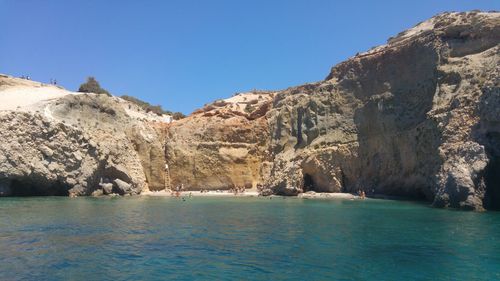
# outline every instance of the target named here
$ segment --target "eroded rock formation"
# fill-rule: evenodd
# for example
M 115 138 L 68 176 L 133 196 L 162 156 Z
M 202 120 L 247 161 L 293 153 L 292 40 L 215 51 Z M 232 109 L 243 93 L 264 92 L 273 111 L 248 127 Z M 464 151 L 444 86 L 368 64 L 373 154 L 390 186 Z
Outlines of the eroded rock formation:
M 67 95 L 52 89 L 56 97 L 36 105 L 23 105 L 20 109 L 3 111 L 0 115 L 0 194 L 40 193 L 45 194 L 135 194 L 145 190 L 161 190 L 165 188 L 164 165 L 168 163 L 173 187 L 182 186 L 187 190 L 244 188 L 258 189 L 264 194 L 296 195 L 305 191 L 328 192 L 355 192 L 361 189 L 370 194 L 398 195 L 428 200 L 436 206 L 478 210 L 485 208 L 496 209 L 500 208 L 500 92 L 499 88 L 500 28 L 500 12 L 443 13 L 389 39 L 387 44 L 357 55 L 335 66 L 325 80 L 280 91 L 246 93 L 212 103 L 196 111 L 187 118 L 167 125 L 149 120 L 122 99 L 95 95 Z M 2 77 L 0 87 L 15 87 L 17 82 Z
M 272 105 L 264 108 L 260 118 L 250 119 L 215 108 L 204 110 L 171 127 L 170 132 L 176 136 L 175 141 L 167 141 L 167 146 L 174 150 L 182 148 L 185 153 L 171 153 L 168 158 L 181 172 L 172 177 L 178 182 L 197 189 L 208 181 L 211 188 L 223 188 L 234 183 L 240 173 L 253 178 L 253 186 L 261 184 L 268 193 L 293 195 L 310 190 L 321 192 L 354 192 L 361 189 L 371 193 L 407 196 L 429 200 L 436 206 L 470 209 L 495 208 L 500 204 L 499 117 L 499 71 L 500 13 L 467 12 L 441 14 L 389 39 L 388 44 L 358 55 L 334 67 L 325 80 L 276 92 L 272 96 Z M 251 144 L 258 144 L 233 160 L 223 156 L 228 148 Z M 250 170 L 243 172 L 228 168 L 241 162 Z M 250 169 L 249 162 L 261 166 Z M 207 142 L 216 147 L 207 149 Z
M 78 94 L 65 91 L 60 94 L 53 94 L 61 90 L 52 86 L 4 76 L 0 77 L 1 93 L 4 101 L 8 104 L 10 95 L 25 94 L 28 101 L 12 110 L 4 110 L 0 112 L 0 195 L 95 195 L 115 193 L 123 195 L 130 194 L 138 194 L 144 190 L 164 190 L 164 150 L 161 123 L 147 119 L 148 115 L 122 100 L 104 95 L 88 94 Z
M 237 187 L 256 188 L 258 184 L 263 183 L 271 164 L 268 152 L 269 131 L 265 115 L 271 106 L 272 94 L 265 92 L 241 94 L 229 99 L 217 101 L 195 112 L 187 118 L 174 122 L 169 126 L 166 141 L 166 158 L 169 164 L 173 186 L 183 185 L 187 189 L 193 190 L 208 189 L 231 189 Z

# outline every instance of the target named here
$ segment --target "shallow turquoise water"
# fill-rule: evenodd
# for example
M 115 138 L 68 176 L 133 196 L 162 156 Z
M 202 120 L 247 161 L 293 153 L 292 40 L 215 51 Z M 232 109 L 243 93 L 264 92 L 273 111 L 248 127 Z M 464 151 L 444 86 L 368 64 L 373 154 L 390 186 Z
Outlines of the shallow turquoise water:
M 434 209 L 419 203 L 375 200 L 356 201 L 342 200 L 321 201 L 292 198 L 189 198 L 185 201 L 172 198 L 66 198 L 47 197 L 43 198 L 0 198 L 0 280 L 500 280 L 500 212 L 478 213 Z

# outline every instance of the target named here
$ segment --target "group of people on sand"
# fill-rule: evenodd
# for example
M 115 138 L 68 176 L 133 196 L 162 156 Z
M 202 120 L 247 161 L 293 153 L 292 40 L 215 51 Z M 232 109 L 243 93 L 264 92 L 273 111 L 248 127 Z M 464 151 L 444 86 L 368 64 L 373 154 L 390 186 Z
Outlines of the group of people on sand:
M 229 188 L 229 192 L 233 193 L 235 195 L 240 194 L 245 192 L 245 187 L 234 187 L 230 189 Z M 220 193 L 225 193 L 228 191 L 224 190 L 216 189 L 218 190 L 212 190 L 213 192 Z M 211 190 L 204 189 L 200 189 L 199 193 L 209 193 L 210 191 Z
M 244 193 L 245 191 L 245 187 L 243 186 L 237 187 L 239 186 L 236 186 L 232 188 L 231 187 L 230 192 L 234 193 L 234 195 L 236 195 L 240 193 Z

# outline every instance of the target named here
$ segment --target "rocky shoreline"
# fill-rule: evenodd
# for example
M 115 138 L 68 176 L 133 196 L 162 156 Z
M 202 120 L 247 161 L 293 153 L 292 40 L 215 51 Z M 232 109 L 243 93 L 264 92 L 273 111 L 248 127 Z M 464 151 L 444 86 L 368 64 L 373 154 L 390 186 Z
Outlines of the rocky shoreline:
M 500 209 L 500 12 L 442 13 L 388 40 L 387 44 L 357 55 L 335 66 L 324 80 L 279 91 L 253 91 L 210 103 L 183 119 L 170 123 L 164 122 L 165 118 L 145 111 L 130 101 L 104 95 L 75 93 L 56 86 L 0 75 L 0 196 L 52 195 L 95 196 L 114 194 L 157 196 L 181 186 L 193 195 L 204 188 L 211 194 L 216 190 L 244 189 L 251 194 L 297 196 L 304 198 L 340 197 L 362 190 L 386 196 L 400 196 L 429 201 L 436 207 L 449 207 L 469 210 Z

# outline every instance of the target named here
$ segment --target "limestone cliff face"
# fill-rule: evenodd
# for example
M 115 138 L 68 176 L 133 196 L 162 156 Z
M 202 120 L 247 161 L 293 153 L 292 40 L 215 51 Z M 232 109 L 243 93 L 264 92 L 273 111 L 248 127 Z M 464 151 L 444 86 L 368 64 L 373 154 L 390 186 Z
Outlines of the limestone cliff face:
M 170 168 L 173 187 L 183 185 L 185 189 L 195 190 L 206 189 L 230 189 L 235 187 L 256 188 L 258 184 L 262 183 L 270 165 L 267 151 L 269 136 L 268 126 L 264 114 L 270 109 L 272 94 L 263 92 L 259 93 L 241 94 L 229 99 L 217 101 L 194 113 L 187 118 L 174 122 L 169 126 L 166 141 L 166 158 Z
M 302 192 L 309 189 L 334 192 L 344 191 L 351 192 L 361 189 L 376 193 L 427 198 L 437 206 L 448 206 L 469 209 L 479 209 L 499 205 L 498 188 L 498 148 L 499 69 L 500 15 L 496 13 L 471 13 L 444 13 L 390 39 L 388 44 L 356 56 L 334 67 L 326 79 L 321 82 L 289 89 L 279 93 L 274 101 L 274 108 L 268 113 L 274 164 L 266 185 L 278 193 Z
M 354 192 L 361 189 L 378 194 L 407 196 L 429 200 L 436 206 L 447 206 L 466 209 L 494 208 L 500 206 L 500 183 L 499 90 L 500 13 L 443 13 L 389 39 L 388 44 L 357 55 L 334 67 L 324 81 L 291 88 L 270 94 L 272 101 L 259 110 L 259 118 L 249 118 L 229 109 L 233 103 L 211 105 L 169 128 L 167 143 L 167 158 L 172 167 L 174 182 L 191 188 L 224 188 L 235 185 L 262 185 L 265 193 L 292 195 L 311 190 L 322 192 Z
M 164 190 L 164 151 L 161 124 L 144 120 L 140 120 L 127 113 L 133 105 L 116 98 L 92 94 L 77 94 L 66 91 L 60 95 L 53 95 L 59 90 L 51 86 L 9 77 L 0 77 L 0 94 L 4 100 L 13 95 L 26 95 L 27 99 L 33 98 L 34 102 L 19 106 L 12 110 L 0 110 L 0 195 L 95 195 L 115 193 L 120 194 L 138 194 L 144 190 Z

